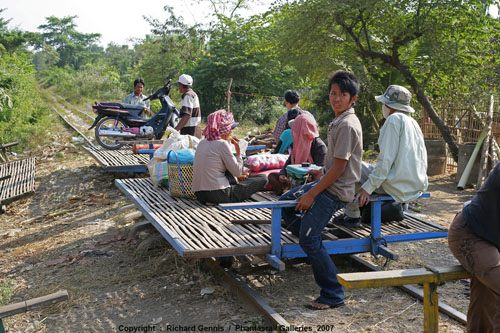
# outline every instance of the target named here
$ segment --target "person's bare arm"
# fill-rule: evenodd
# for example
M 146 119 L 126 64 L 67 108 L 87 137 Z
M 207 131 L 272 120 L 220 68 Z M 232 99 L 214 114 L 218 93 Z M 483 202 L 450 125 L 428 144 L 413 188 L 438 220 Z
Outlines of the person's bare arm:
M 180 131 L 188 122 L 191 117 L 189 114 L 183 114 L 179 121 L 179 122 L 175 128 L 178 131 Z
M 309 209 L 312 205 L 316 196 L 328 188 L 332 184 L 342 175 L 345 170 L 348 160 L 334 158 L 333 164 L 326 174 L 321 178 L 319 182 L 306 193 L 300 197 L 298 201 L 296 206 L 296 210 L 301 211 Z

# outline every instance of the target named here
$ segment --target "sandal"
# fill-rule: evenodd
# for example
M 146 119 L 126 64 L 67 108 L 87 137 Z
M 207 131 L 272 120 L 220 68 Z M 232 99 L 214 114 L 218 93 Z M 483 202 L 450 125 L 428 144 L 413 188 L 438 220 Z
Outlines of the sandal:
M 340 307 L 345 305 L 346 304 L 342 301 L 338 303 L 331 305 L 318 302 L 318 300 L 316 299 L 310 303 L 305 305 L 306 308 L 312 310 L 316 311 L 325 310 L 336 308 Z

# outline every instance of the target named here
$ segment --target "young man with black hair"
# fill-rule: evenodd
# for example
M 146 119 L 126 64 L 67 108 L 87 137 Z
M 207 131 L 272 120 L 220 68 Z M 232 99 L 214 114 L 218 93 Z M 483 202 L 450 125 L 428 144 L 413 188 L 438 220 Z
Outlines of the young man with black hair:
M 150 114 L 150 102 L 149 100 L 145 101 L 142 100 L 148 96 L 143 95 L 143 91 L 145 84 L 143 79 L 142 78 L 138 78 L 134 80 L 134 91 L 128 95 L 124 98 L 123 103 L 134 105 L 142 105 L 147 110 L 141 114 L 143 115 L 141 116 L 145 117 Z
M 280 200 L 298 199 L 296 207 L 283 209 L 283 217 L 288 228 L 299 237 L 299 244 L 307 255 L 311 264 L 315 280 L 321 289 L 319 297 L 306 306 L 314 310 L 324 310 L 344 305 L 344 292 L 336 277 L 337 269 L 322 243 L 321 233 L 335 212 L 344 207 L 347 202 L 352 202 L 355 194 L 355 184 L 360 178 L 362 151 L 362 130 L 360 122 L 354 112 L 353 105 L 358 100 L 359 84 L 354 74 L 344 71 L 337 71 L 331 77 L 329 83 L 329 100 L 335 116 L 328 129 L 328 148 L 325 164 L 324 171 L 312 172 L 317 181 L 293 189 L 281 196 Z

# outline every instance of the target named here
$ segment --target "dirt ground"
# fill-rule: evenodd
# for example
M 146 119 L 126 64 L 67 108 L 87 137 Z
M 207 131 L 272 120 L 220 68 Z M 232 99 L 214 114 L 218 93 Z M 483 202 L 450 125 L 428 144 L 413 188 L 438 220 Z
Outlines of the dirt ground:
M 172 326 L 202 325 L 213 330 L 242 331 L 237 325 L 257 330 L 264 325 L 261 318 L 247 309 L 224 288 L 223 284 L 202 269 L 199 264 L 182 260 L 154 230 L 147 227 L 139 231 L 134 227 L 144 220 L 112 183 L 117 175 L 104 173 L 81 147 L 73 132 L 55 121 L 50 146 L 41 147 L 30 153 L 37 156 L 36 191 L 34 195 L 12 203 L 0 218 L 0 304 L 7 304 L 65 289 L 70 293 L 70 300 L 35 311 L 11 317 L 4 321 L 9 332 L 120 332 L 173 331 Z M 344 332 L 416 332 L 422 330 L 423 312 L 421 303 L 394 288 L 346 290 L 346 307 L 318 312 L 305 309 L 303 305 L 317 296 L 318 291 L 309 266 L 301 261 L 287 264 L 286 272 L 277 272 L 267 266 L 256 268 L 235 268 L 290 324 L 318 331 Z M 430 192 L 433 198 L 419 201 L 419 209 L 434 222 L 447 227 L 463 202 L 472 196 L 473 190 L 458 191 L 450 174 L 431 178 Z M 388 263 L 388 268 L 434 266 L 456 263 L 447 248 L 446 239 L 389 246 L 401 256 L 398 261 Z M 458 281 L 439 288 L 441 300 L 465 313 L 468 301 L 468 281 Z M 441 314 L 439 332 L 463 332 L 463 325 Z M 335 257 L 341 271 L 352 270 L 347 261 Z

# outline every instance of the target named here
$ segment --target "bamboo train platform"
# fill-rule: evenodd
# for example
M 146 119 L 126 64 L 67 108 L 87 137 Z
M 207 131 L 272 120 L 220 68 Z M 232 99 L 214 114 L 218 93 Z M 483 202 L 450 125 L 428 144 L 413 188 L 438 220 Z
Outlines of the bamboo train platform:
M 0 181 L 0 204 L 5 205 L 34 192 L 35 186 L 35 157 L 25 158 L 27 159 L 14 160 L 3 163 L 0 164 L 0 178 L 4 178 L 4 180 Z
M 95 159 L 105 172 L 116 173 L 147 173 L 147 165 L 149 161 L 149 155 L 133 154 L 131 147 L 126 147 L 116 150 L 108 150 L 96 145 L 89 144 L 82 147 Z
M 149 221 L 181 256 L 188 258 L 203 258 L 228 256 L 265 255 L 272 266 L 281 270 L 285 269 L 282 259 L 302 257 L 306 256 L 298 243 L 298 238 L 286 229 L 281 227 L 281 208 L 294 206 L 295 202 L 281 201 L 274 201 L 275 196 L 265 193 L 259 193 L 253 196 L 254 201 L 216 206 L 203 205 L 192 199 L 171 197 L 167 189 L 161 187 L 155 188 L 148 178 L 115 180 L 116 186 L 133 202 Z M 394 259 L 398 257 L 387 248 L 389 243 L 439 238 L 447 236 L 447 229 L 419 218 L 411 214 L 406 214 L 405 220 L 398 222 L 376 223 L 358 228 L 351 228 L 334 226 L 323 233 L 323 243 L 329 254 L 342 254 L 370 252 L 375 255 L 382 255 Z M 334 231 L 341 231 L 341 235 L 333 234 Z M 381 198 L 372 201 L 382 203 Z M 376 211 L 372 216 L 377 217 Z

